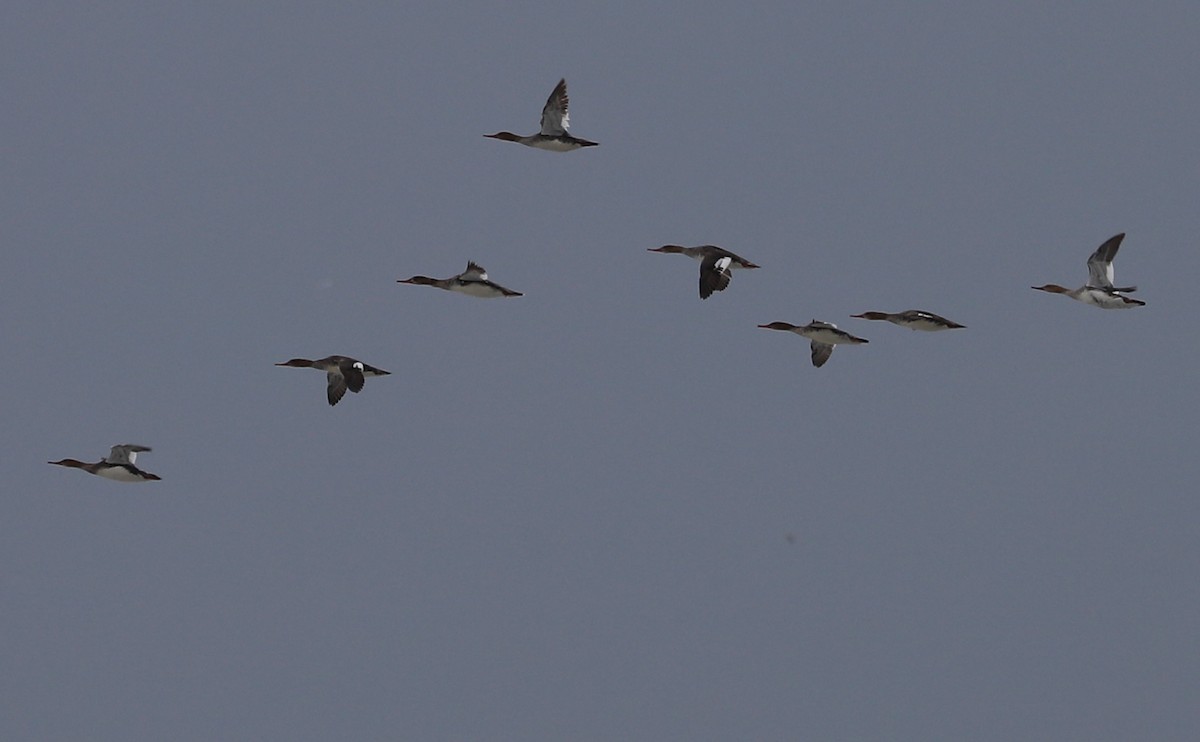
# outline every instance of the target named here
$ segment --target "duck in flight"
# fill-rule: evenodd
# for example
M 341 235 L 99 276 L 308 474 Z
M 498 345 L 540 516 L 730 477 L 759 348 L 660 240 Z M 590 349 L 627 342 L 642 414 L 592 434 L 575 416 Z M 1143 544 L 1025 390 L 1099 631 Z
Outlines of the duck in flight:
M 145 471 L 134 465 L 138 453 L 150 452 L 152 448 L 134 444 L 119 444 L 113 446 L 105 459 L 96 463 L 88 463 L 69 458 L 50 462 L 49 464 L 81 469 L 91 474 L 115 481 L 124 482 L 141 482 L 162 480 L 159 476 Z
M 812 365 L 819 368 L 828 362 L 836 344 L 866 344 L 868 340 L 860 338 L 838 328 L 834 324 L 813 319 L 808 325 L 799 326 L 784 322 L 775 322 L 757 326 L 760 328 L 792 332 L 806 338 L 810 339 Z
M 648 248 L 651 252 L 682 254 L 700 261 L 699 295 L 701 299 L 706 299 L 715 292 L 724 290 L 729 285 L 733 269 L 755 269 L 759 266 L 723 248 L 712 245 L 705 245 L 694 247 L 685 247 L 677 245 L 665 245 L 658 248 Z
M 541 118 L 541 127 L 539 132 L 528 136 L 521 136 L 505 131 L 483 136 L 518 143 L 535 148 L 555 152 L 565 152 L 592 146 L 598 146 L 598 143 L 575 137 L 569 134 L 569 99 L 565 79 L 562 79 L 553 90 L 544 106 Z
M 514 291 L 506 288 L 489 280 L 486 270 L 481 266 L 473 262 L 469 262 L 465 271 L 455 276 L 445 279 L 436 279 L 418 275 L 410 278 L 396 281 L 400 283 L 431 286 L 441 289 L 476 297 L 485 298 L 512 297 L 523 296 L 521 292 Z
M 934 313 L 921 310 L 908 310 L 898 313 L 890 313 L 870 311 L 850 317 L 872 320 L 883 320 L 915 331 L 917 330 L 930 332 L 943 330 L 965 328 L 965 326 L 954 322 Z
M 1144 306 L 1146 302 L 1123 295 L 1136 291 L 1136 286 L 1124 287 L 1113 286 L 1114 273 L 1113 262 L 1126 233 L 1119 233 L 1102 244 L 1087 260 L 1089 278 L 1085 285 L 1076 289 L 1069 289 L 1056 284 L 1048 284 L 1031 288 L 1052 293 L 1062 294 L 1086 304 L 1106 309 L 1118 309 Z
M 328 384 L 327 389 L 327 398 L 330 406 L 337 405 L 348 389 L 356 394 L 364 388 L 365 377 L 391 375 L 386 371 L 369 365 L 350 357 L 334 355 L 322 359 L 312 360 L 297 358 L 274 365 L 293 367 L 312 368 L 326 372 Z

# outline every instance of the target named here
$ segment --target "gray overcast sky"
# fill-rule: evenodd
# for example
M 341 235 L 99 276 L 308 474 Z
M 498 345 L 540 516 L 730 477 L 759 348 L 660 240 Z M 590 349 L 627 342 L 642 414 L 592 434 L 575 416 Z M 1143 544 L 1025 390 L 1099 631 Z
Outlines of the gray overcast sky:
M 2 334 L 11 376 L 3 394 L 3 495 L 0 499 L 0 739 L 784 740 L 1191 740 L 1200 738 L 1200 533 L 1196 313 L 1200 4 L 741 4 L 682 13 L 680 6 L 525 4 L 122 3 L 63 5 L 10 2 L 0 9 Z M 1146 308 L 1108 313 L 1028 287 L 1083 283 L 1087 254 L 1118 231 L 1129 233 L 1116 264 L 1118 282 L 1138 285 Z M 561 76 L 570 82 L 573 131 L 600 147 L 555 155 L 481 137 L 497 130 L 533 133 L 545 97 Z M 663 243 L 722 245 L 763 266 L 702 303 L 694 261 L 645 252 Z M 342 352 L 394 372 L 330 409 L 320 374 L 271 364 Z M 163 482 L 125 486 L 44 463 L 67 456 L 95 461 L 120 441 L 154 446 L 140 462 Z M 452 276 L 471 258 L 525 297 L 487 302 L 394 282 L 413 274 Z M 805 340 L 754 325 L 822 318 L 871 339 L 812 369 Z M 925 335 L 847 315 L 912 308 L 935 310 L 970 329 Z

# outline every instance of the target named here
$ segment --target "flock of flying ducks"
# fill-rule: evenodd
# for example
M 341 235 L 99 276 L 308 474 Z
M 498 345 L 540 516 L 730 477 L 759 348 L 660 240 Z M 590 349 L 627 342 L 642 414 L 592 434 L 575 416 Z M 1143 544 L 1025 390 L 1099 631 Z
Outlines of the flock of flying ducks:
M 1074 290 L 1053 283 L 1031 288 L 1065 296 L 1102 309 L 1119 309 L 1145 306 L 1145 302 L 1126 296 L 1137 287 L 1115 287 L 1113 261 L 1126 234 L 1120 233 L 1107 240 L 1087 259 L 1088 281 Z M 562 78 L 551 93 L 543 109 L 540 131 L 524 137 L 505 131 L 483 136 L 553 152 L 566 152 L 599 144 L 569 134 L 569 100 L 566 83 Z M 728 287 L 734 269 L 757 269 L 757 265 L 721 247 L 710 245 L 691 247 L 666 245 L 648 250 L 668 254 L 681 254 L 700 261 L 699 294 L 702 300 Z M 347 390 L 356 394 L 363 389 L 366 377 L 391 375 L 387 372 L 348 356 L 335 355 L 316 360 L 293 358 L 276 366 L 311 368 L 327 373 L 327 402 L 333 407 L 343 398 Z M 150 452 L 150 447 L 133 444 L 113 445 L 108 456 L 96 463 L 88 463 L 69 458 L 47 463 L 77 469 L 115 481 L 124 482 L 160 481 L 160 477 L 135 466 L 136 454 Z M 478 298 L 504 298 L 524 295 L 491 281 L 484 267 L 469 261 L 465 271 L 449 278 L 438 279 L 417 275 L 397 283 L 429 286 Z M 810 340 L 812 365 L 822 367 L 829 359 L 836 344 L 860 345 L 869 342 L 829 323 L 815 319 L 804 326 L 778 321 L 757 327 L 791 332 Z M 886 321 L 916 331 L 932 332 L 966 327 L 929 311 L 909 310 L 896 313 L 869 311 L 851 317 Z

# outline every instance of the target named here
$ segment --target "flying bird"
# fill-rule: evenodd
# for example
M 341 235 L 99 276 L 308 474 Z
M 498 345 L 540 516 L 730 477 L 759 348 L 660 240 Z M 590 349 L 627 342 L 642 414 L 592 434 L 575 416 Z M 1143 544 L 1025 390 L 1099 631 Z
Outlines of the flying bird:
M 325 371 L 327 375 L 327 398 L 330 406 L 337 405 L 347 390 L 357 393 L 363 389 L 366 377 L 391 375 L 386 371 L 369 365 L 350 357 L 334 355 L 322 359 L 312 360 L 297 358 L 274 365 L 281 366 L 309 368 Z
M 829 359 L 836 344 L 866 344 L 868 340 L 860 338 L 838 328 L 834 324 L 813 319 L 808 325 L 799 326 L 784 322 L 775 322 L 757 326 L 760 328 L 785 331 L 789 331 L 806 338 L 810 339 L 811 355 L 812 364 L 816 367 L 822 367 Z
M 1086 304 L 1105 309 L 1120 309 L 1144 306 L 1146 302 L 1122 295 L 1136 291 L 1136 286 L 1124 287 L 1113 286 L 1114 274 L 1113 262 L 1126 233 L 1119 233 L 1102 244 L 1087 260 L 1089 278 L 1085 285 L 1076 289 L 1069 289 L 1056 284 L 1048 284 L 1031 288 L 1052 293 L 1062 294 Z
M 445 279 L 436 279 L 418 275 L 410 278 L 396 281 L 400 283 L 429 286 L 475 297 L 486 298 L 509 297 L 524 296 L 521 292 L 514 291 L 506 288 L 489 280 L 486 270 L 481 266 L 473 262 L 469 262 L 465 271 L 453 277 Z
M 850 317 L 872 320 L 883 320 L 915 331 L 917 330 L 929 332 L 953 329 L 965 328 L 965 326 L 954 322 L 934 313 L 921 310 L 908 310 L 898 313 L 890 313 L 870 311 L 855 315 Z
M 649 248 L 648 251 L 671 254 L 682 254 L 700 261 L 699 295 L 701 299 L 706 299 L 715 292 L 724 290 L 730 283 L 733 269 L 755 269 L 759 266 L 723 248 L 712 245 L 705 245 L 694 247 L 686 247 L 675 245 L 665 245 L 658 248 Z
M 133 444 L 119 444 L 111 447 L 109 455 L 98 463 L 86 463 L 70 458 L 48 462 L 49 464 L 81 469 L 89 473 L 108 479 L 121 482 L 135 482 L 158 481 L 160 477 L 136 467 L 134 463 L 138 453 L 146 453 L 152 451 L 149 447 Z
M 598 143 L 575 137 L 568 133 L 569 123 L 569 101 L 566 82 L 563 78 L 553 90 L 544 106 L 541 118 L 541 127 L 539 132 L 528 136 L 522 136 L 506 131 L 485 135 L 485 137 L 518 143 L 535 148 L 555 152 L 565 152 L 592 146 L 598 146 Z

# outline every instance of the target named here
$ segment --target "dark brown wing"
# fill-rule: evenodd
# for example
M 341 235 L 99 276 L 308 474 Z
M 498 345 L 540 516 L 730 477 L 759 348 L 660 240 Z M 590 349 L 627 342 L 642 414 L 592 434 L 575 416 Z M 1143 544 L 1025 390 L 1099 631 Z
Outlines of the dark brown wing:
M 363 370 L 356 365 L 352 364 L 348 364 L 347 366 L 341 369 L 347 386 L 351 392 L 356 393 L 361 392 L 365 384 L 365 380 Z
M 702 299 L 706 299 L 715 292 L 724 290 L 728 287 L 732 275 L 726 258 L 720 268 L 717 263 L 722 260 L 722 256 L 712 255 L 704 259 L 701 263 L 699 285 L 699 294 Z
M 329 405 L 333 406 L 337 404 L 345 394 L 347 389 L 346 381 L 342 374 L 336 371 L 331 370 L 327 374 L 328 385 L 327 390 L 327 397 Z
M 822 343 L 815 340 L 811 342 L 811 359 L 814 367 L 821 367 L 828 361 L 834 349 L 834 345 L 826 343 Z

